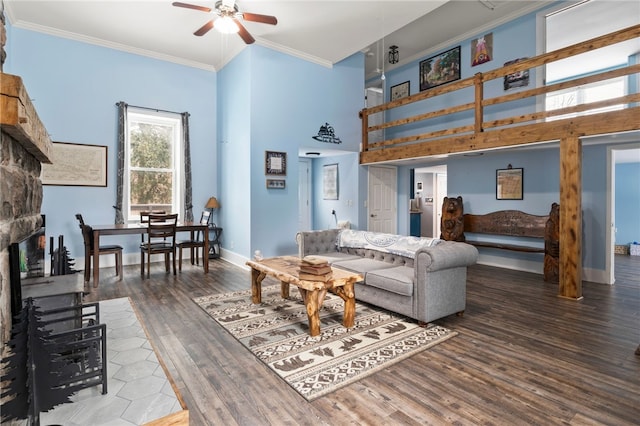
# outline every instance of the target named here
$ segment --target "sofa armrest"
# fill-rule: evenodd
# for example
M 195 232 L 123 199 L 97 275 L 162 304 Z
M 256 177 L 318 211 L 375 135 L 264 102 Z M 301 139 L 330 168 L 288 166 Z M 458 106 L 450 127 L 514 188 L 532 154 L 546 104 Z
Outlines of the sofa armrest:
M 301 258 L 305 256 L 325 253 L 336 252 L 337 248 L 336 244 L 338 235 L 341 230 L 339 229 L 331 229 L 327 230 L 307 231 L 298 232 L 296 235 L 296 241 L 298 245 L 299 255 Z
M 443 241 L 433 247 L 427 247 L 419 249 L 416 253 L 414 267 L 422 269 L 426 271 L 434 271 L 472 265 L 476 263 L 478 256 L 478 250 L 472 245 L 460 242 L 448 241 Z
M 414 317 L 420 321 L 429 322 L 454 313 L 463 312 L 466 306 L 466 286 L 467 266 L 474 264 L 477 260 L 478 252 L 476 248 L 471 245 L 465 243 L 449 241 L 443 241 L 433 247 L 423 248 L 417 251 L 414 263 L 415 284 L 414 291 Z

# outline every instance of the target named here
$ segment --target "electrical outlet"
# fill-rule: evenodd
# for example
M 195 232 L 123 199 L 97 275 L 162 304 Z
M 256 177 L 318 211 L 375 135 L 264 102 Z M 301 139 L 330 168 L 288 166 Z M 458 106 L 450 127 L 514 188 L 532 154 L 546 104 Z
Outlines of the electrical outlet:
M 337 214 L 336 213 L 335 210 L 332 210 L 331 213 L 333 215 Z

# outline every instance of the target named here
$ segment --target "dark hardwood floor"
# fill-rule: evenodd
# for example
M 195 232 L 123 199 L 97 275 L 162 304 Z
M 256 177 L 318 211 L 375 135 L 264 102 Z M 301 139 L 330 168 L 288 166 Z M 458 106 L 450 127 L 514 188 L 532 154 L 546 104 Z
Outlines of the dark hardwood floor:
M 451 316 L 435 322 L 460 332 L 458 336 L 401 362 L 385 370 L 309 403 L 290 388 L 213 321 L 190 299 L 197 296 L 250 288 L 250 272 L 220 260 L 211 260 L 209 275 L 186 262 L 177 277 L 165 275 L 162 264 L 153 264 L 150 281 L 141 279 L 138 266 L 126 266 L 124 281 L 116 282 L 113 270 L 103 269 L 101 285 L 84 299 L 92 301 L 129 296 L 136 306 L 159 354 L 166 365 L 190 412 L 190 425 L 267 425 L 271 424 L 342 425 L 508 424 L 637 425 L 640 421 L 640 357 L 633 354 L 640 342 L 640 257 L 616 256 L 616 284 L 612 286 L 585 282 L 583 288 L 584 300 L 574 301 L 557 297 L 558 286 L 544 282 L 541 275 L 478 265 L 468 268 L 467 308 L 463 317 Z

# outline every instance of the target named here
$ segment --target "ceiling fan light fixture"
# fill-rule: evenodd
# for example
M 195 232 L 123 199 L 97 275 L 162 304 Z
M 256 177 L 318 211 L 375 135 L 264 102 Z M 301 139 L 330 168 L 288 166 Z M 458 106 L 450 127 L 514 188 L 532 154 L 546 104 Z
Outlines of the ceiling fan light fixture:
M 219 18 L 215 21 L 215 27 L 217 31 L 223 34 L 231 34 L 238 33 L 239 29 L 238 25 L 234 22 L 232 18 L 228 16 L 224 16 Z
M 277 19 L 275 16 L 244 12 L 240 12 L 236 4 L 235 0 L 217 0 L 213 9 L 206 7 L 180 2 L 173 2 L 172 5 L 178 7 L 197 10 L 202 12 L 211 13 L 216 16 L 193 33 L 199 37 L 206 35 L 214 27 L 219 33 L 226 34 L 237 33 L 244 42 L 248 45 L 256 41 L 247 30 L 242 23 L 245 21 L 273 25 L 277 25 Z

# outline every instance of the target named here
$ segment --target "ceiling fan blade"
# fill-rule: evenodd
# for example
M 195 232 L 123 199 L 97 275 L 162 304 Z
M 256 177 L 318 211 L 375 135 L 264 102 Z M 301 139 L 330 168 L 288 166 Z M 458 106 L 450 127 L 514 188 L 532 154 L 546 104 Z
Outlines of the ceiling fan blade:
M 214 21 L 212 20 L 211 20 L 208 22 L 196 31 L 195 30 L 194 35 L 198 36 L 202 36 L 212 29 L 214 25 Z
M 232 18 L 235 23 L 237 24 L 239 29 L 238 34 L 243 40 L 246 44 L 251 44 L 255 42 L 255 40 L 237 18 Z
M 261 23 L 275 25 L 277 24 L 277 18 L 273 16 L 267 15 L 257 14 L 245 12 L 242 12 L 242 16 L 244 20 L 248 21 Z
M 181 7 L 191 9 L 202 11 L 207 13 L 212 11 L 212 9 L 207 7 L 190 4 L 179 2 L 173 2 L 172 5 L 177 7 Z

